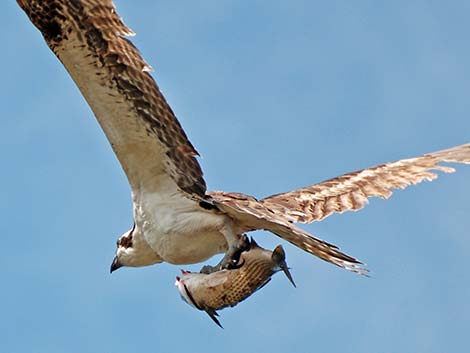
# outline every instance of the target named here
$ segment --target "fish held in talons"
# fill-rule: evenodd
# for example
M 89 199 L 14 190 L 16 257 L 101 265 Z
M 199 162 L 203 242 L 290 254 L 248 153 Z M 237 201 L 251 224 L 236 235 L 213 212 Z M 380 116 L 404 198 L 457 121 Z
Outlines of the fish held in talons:
M 245 251 L 241 253 L 238 265 L 233 269 L 226 269 L 214 272 L 209 274 L 205 273 L 190 272 L 182 270 L 181 277 L 177 276 L 175 284 L 183 300 L 193 307 L 206 312 L 217 325 L 222 327 L 217 317 L 218 315 L 217 311 L 227 307 L 233 307 L 250 296 L 269 282 L 273 274 L 280 271 L 284 272 L 291 283 L 295 288 L 295 283 L 285 260 L 285 252 L 280 244 L 272 251 L 262 248 L 251 238 L 249 250 Z
M 237 246 L 232 249 L 229 249 L 225 255 L 221 260 L 216 266 L 204 265 L 199 273 L 208 274 L 222 270 L 227 269 L 227 270 L 232 269 L 236 269 L 240 264 L 240 254 L 246 251 L 249 251 L 251 244 L 250 239 L 244 233 L 240 238 Z

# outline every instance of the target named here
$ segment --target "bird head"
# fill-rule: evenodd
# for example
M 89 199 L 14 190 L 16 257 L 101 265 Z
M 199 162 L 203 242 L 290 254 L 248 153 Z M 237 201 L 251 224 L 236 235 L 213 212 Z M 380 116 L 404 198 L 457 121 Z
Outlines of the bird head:
M 117 245 L 116 254 L 111 265 L 110 270 L 111 273 L 122 267 L 139 267 L 151 265 L 162 262 L 162 260 L 153 250 L 143 238 L 142 236 L 138 236 L 135 226 L 132 229 L 124 233 L 117 241 Z

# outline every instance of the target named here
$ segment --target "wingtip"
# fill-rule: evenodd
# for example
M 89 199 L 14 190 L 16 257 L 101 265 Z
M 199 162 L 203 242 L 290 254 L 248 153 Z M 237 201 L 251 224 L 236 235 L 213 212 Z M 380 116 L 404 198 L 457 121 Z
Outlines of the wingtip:
M 368 265 L 359 261 L 355 263 L 348 262 L 350 263 L 344 263 L 338 266 L 345 268 L 345 269 L 360 275 L 364 277 L 371 278 L 370 271 L 366 266 Z

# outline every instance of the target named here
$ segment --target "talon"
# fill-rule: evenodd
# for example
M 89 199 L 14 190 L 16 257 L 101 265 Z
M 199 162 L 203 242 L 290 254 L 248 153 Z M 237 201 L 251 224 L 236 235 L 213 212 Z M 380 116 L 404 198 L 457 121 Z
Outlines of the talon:
M 242 266 L 244 264 L 239 264 L 240 258 L 241 253 L 250 249 L 250 240 L 244 233 L 239 239 L 238 244 L 234 247 L 230 248 L 222 259 L 215 267 L 209 266 L 204 266 L 200 272 L 209 274 L 210 273 L 226 269 L 228 270 L 232 269 L 236 269 Z
M 240 268 L 245 264 L 245 260 L 244 260 L 239 264 L 234 264 L 232 269 L 238 269 Z
M 233 259 L 227 259 L 229 260 L 224 263 L 221 263 L 220 265 L 221 269 L 228 269 L 226 270 L 238 268 L 238 264 L 239 260 Z
M 237 246 L 228 250 L 224 257 L 222 259 L 216 266 L 212 266 L 206 265 L 201 268 L 200 273 L 206 274 L 210 274 L 222 270 L 226 270 L 237 269 L 244 265 L 243 263 L 239 264 L 240 260 L 240 256 L 242 252 L 249 251 L 251 244 L 250 239 L 244 234 L 240 236 Z
M 249 251 L 251 246 L 251 244 L 250 240 L 246 234 L 243 234 L 240 239 L 239 246 L 237 247 L 241 250 L 240 253 L 245 251 Z
M 222 260 L 219 265 L 220 265 L 221 269 L 234 269 L 239 267 L 240 256 L 242 252 L 250 250 L 250 241 L 248 237 L 244 234 L 240 236 L 238 243 L 236 247 L 232 248 L 227 252 Z

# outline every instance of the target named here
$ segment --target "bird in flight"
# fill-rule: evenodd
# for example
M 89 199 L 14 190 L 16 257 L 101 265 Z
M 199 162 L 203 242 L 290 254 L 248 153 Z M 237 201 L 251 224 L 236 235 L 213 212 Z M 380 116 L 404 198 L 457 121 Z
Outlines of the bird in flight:
M 260 200 L 245 194 L 207 190 L 202 171 L 197 159 L 197 153 L 149 72 L 150 68 L 127 37 L 134 34 L 122 21 L 111 0 L 16 0 L 42 34 L 48 45 L 65 67 L 87 101 L 110 143 L 129 181 L 133 203 L 134 226 L 119 238 L 111 272 L 123 266 L 139 267 L 164 262 L 175 264 L 199 263 L 219 253 L 226 253 L 215 269 L 228 268 L 236 264 L 243 249 L 243 234 L 260 228 L 269 231 L 311 254 L 335 265 L 360 274 L 366 274 L 367 270 L 360 261 L 340 251 L 338 247 L 322 240 L 297 227 L 294 223 L 309 223 L 322 220 L 332 214 L 359 210 L 367 204 L 369 197 L 389 198 L 393 189 L 401 189 L 424 180 L 431 181 L 437 177 L 434 171 L 453 172 L 453 168 L 440 164 L 441 162 L 470 163 L 470 143 L 414 158 L 405 159 L 346 174 L 314 185 L 270 196 Z

